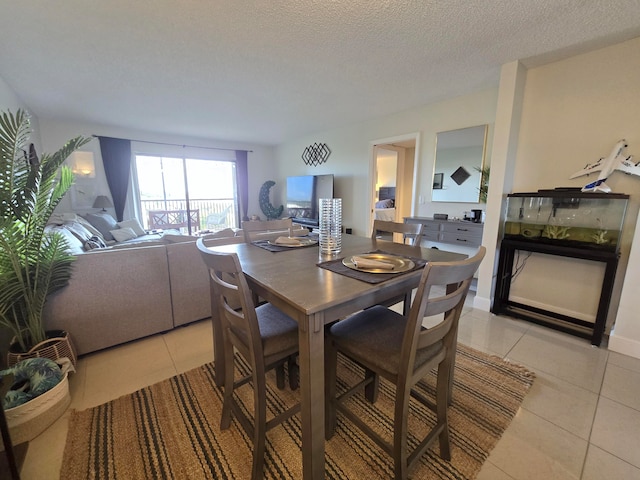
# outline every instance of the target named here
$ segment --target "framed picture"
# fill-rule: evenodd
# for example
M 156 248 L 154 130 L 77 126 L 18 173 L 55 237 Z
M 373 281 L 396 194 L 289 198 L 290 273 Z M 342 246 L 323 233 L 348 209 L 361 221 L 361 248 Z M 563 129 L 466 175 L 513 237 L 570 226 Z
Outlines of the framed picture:
M 433 185 L 433 189 L 442 189 L 443 187 L 443 173 L 436 173 L 434 174 Z
M 460 166 L 451 176 L 452 179 L 459 185 L 460 185 L 466 181 L 471 175 L 470 174 L 464 167 Z

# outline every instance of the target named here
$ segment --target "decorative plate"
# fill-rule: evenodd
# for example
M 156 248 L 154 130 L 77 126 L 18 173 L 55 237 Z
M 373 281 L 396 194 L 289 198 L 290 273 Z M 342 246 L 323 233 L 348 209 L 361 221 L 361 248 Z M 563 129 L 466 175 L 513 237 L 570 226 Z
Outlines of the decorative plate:
M 299 242 L 299 244 L 288 244 L 276 243 L 276 241 L 272 241 L 270 240 L 267 242 L 269 245 L 283 247 L 293 247 L 291 248 L 305 247 L 317 244 L 318 242 L 319 241 L 309 238 L 298 238 Z
M 353 256 L 344 258 L 342 262 L 345 266 L 354 270 L 372 273 L 400 273 L 408 271 L 414 268 L 415 266 L 414 262 L 408 259 L 399 256 L 377 253 L 370 254 L 364 254 L 356 255 L 356 257 L 360 257 L 369 260 L 379 261 L 392 264 L 394 269 L 376 268 L 358 268 L 353 261 Z

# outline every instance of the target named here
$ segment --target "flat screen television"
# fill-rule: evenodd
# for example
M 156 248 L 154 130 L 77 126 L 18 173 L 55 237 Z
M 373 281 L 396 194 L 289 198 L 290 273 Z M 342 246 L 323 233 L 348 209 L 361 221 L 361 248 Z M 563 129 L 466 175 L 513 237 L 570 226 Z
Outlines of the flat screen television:
M 333 198 L 333 182 L 334 178 L 333 174 L 326 174 L 324 175 L 317 175 L 297 176 L 287 177 L 286 200 L 286 215 L 292 218 L 294 222 L 305 226 L 314 227 L 319 227 L 319 198 Z

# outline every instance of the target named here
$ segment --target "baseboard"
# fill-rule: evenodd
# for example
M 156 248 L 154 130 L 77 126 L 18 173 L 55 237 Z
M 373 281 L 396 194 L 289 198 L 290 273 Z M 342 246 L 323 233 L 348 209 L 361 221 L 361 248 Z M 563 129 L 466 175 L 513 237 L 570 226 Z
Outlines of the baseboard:
M 473 307 L 480 310 L 484 311 L 489 312 L 491 307 L 491 299 L 489 298 L 480 297 L 476 294 L 474 299 L 473 302 Z
M 555 305 L 551 305 L 516 296 L 510 296 L 508 300 L 548 311 L 567 316 L 573 318 L 588 322 L 595 323 L 595 314 L 592 315 L 563 308 Z
M 614 330 L 609 337 L 608 346 L 608 350 L 640 359 L 640 341 L 627 338 L 626 337 L 616 336 Z

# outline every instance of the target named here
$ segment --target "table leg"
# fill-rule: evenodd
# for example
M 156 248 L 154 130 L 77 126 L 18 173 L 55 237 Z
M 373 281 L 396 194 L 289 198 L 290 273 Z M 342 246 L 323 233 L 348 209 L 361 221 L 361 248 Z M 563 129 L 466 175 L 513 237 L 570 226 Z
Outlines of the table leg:
M 323 316 L 319 313 L 308 317 L 306 321 L 300 322 L 299 335 L 299 356 L 300 370 L 301 408 L 303 471 L 303 478 L 307 480 L 324 478 L 325 463 L 324 448 L 325 437 L 324 432 L 325 423 L 324 398 L 324 330 Z

